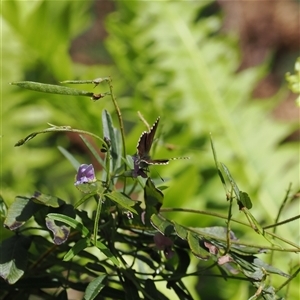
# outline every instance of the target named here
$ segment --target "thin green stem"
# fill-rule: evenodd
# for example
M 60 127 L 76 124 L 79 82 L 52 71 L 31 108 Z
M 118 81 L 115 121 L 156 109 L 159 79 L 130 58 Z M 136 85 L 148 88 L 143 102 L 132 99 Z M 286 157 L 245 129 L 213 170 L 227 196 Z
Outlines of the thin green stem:
M 288 200 L 290 191 L 291 191 L 292 184 L 290 182 L 288 189 L 284 198 L 278 212 L 277 216 L 275 220 L 275 224 L 278 223 L 281 213 L 285 206 Z M 274 234 L 276 230 L 276 226 L 273 231 Z
M 267 229 L 275 227 L 276 228 L 278 226 L 289 223 L 300 218 L 300 215 L 296 215 L 298 216 L 295 216 L 291 218 L 285 220 L 274 224 L 268 225 L 263 227 L 264 230 Z M 275 233 L 275 230 L 273 230 L 273 233 Z
M 49 124 L 53 127 L 40 131 L 34 132 L 30 134 L 23 139 L 19 140 L 15 145 L 15 147 L 20 146 L 26 143 L 32 139 L 36 136 L 40 134 L 52 132 L 68 132 L 84 134 L 94 137 L 99 140 L 103 143 L 105 143 L 105 141 L 103 139 L 96 135 L 90 132 L 82 130 L 77 129 L 73 129 L 69 126 L 56 126 Z
M 279 226 L 288 222 L 290 221 L 288 220 L 287 222 L 286 220 L 279 223 L 279 220 L 281 213 L 283 210 L 288 200 L 290 191 L 292 186 L 292 184 L 290 183 L 284 198 L 277 214 L 277 216 L 275 220 L 275 224 L 263 227 L 264 231 L 267 228 L 273 228 L 272 233 L 275 234 L 276 232 L 277 226 Z M 273 251 L 270 256 L 269 261 L 270 264 L 273 264 L 275 252 Z M 272 277 L 269 277 L 269 284 L 271 284 Z

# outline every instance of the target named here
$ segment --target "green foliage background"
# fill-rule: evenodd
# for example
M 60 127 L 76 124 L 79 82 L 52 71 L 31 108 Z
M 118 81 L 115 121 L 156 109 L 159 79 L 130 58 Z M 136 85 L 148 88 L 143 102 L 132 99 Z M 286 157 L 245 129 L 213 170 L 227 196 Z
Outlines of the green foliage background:
M 105 22 L 108 35 L 105 44 L 113 62 L 111 65 L 82 65 L 72 62 L 69 52 L 71 41 L 87 29 L 94 20 L 90 1 L 44 1 L 30 2 L 10 1 L 2 3 L 2 41 L 1 112 L 2 134 L 1 193 L 7 203 L 11 205 L 16 195 L 32 194 L 36 190 L 52 193 L 74 204 L 79 194 L 72 185 L 75 171 L 55 146 L 71 147 L 71 141 L 62 135 L 43 135 L 21 148 L 12 147 L 17 141 L 33 131 L 46 128 L 48 122 L 58 125 L 67 125 L 97 133 L 101 132 L 101 114 L 103 107 L 113 113 L 112 103 L 103 100 L 93 103 L 85 98 L 50 95 L 21 90 L 8 84 L 12 81 L 29 80 L 52 83 L 68 79 L 91 79 L 112 75 L 115 90 L 126 126 L 128 155 L 134 153 L 137 140 L 144 127 L 136 115 L 139 110 L 151 125 L 157 117 L 161 115 L 160 136 L 155 155 L 161 157 L 191 156 L 191 161 L 178 161 L 156 169 L 169 187 L 165 192 L 165 206 L 207 210 L 226 213 L 227 204 L 222 186 L 217 176 L 209 143 L 209 133 L 213 136 L 219 159 L 227 165 L 240 188 L 249 194 L 254 204 L 252 213 L 263 225 L 270 224 L 274 221 L 289 184 L 293 184 L 291 191 L 296 192 L 299 182 L 299 146 L 293 143 L 279 144 L 299 124 L 275 120 L 271 113 L 286 91 L 267 101 L 261 102 L 251 98 L 251 92 L 256 82 L 269 71 L 266 65 L 235 74 L 240 61 L 236 37 L 219 34 L 222 20 L 220 15 L 205 15 L 205 9 L 209 2 L 164 2 L 124 1 L 116 2 L 116 11 L 110 14 Z M 246 299 L 249 295 L 248 284 L 241 282 L 227 282 L 207 277 L 198 285 L 202 299 L 206 299 L 203 290 L 219 299 Z M 221 221 L 192 214 L 172 213 L 167 216 L 182 224 L 202 227 L 225 224 Z M 297 221 L 278 228 L 277 233 L 299 244 L 299 227 Z M 276 267 L 289 272 L 288 262 L 294 265 L 297 260 L 296 254 L 276 254 Z M 299 210 L 299 204 L 293 201 L 282 213 L 281 220 L 295 216 Z M 239 228 L 235 228 L 241 239 L 254 239 L 257 244 L 266 242 L 252 232 L 239 232 Z M 74 151 L 80 163 L 90 163 L 89 154 Z M 296 299 L 297 289 L 296 285 L 290 289 L 291 299 Z M 208 286 L 220 286 L 219 291 L 209 290 Z M 198 283 L 195 278 L 190 280 L 191 287 Z M 173 144 L 174 150 L 170 152 L 167 144 Z M 236 209 L 234 217 L 243 218 Z M 1 237 L 10 233 L 2 229 Z

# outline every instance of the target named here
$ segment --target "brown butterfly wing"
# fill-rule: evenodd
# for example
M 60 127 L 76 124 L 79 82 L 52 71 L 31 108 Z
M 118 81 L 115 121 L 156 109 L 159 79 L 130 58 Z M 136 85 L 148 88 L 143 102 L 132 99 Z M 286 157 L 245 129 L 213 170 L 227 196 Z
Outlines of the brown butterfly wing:
M 143 132 L 138 142 L 137 147 L 137 153 L 140 158 L 148 158 L 154 138 L 158 125 L 160 118 L 158 117 L 156 121 L 153 125 L 148 132 Z
M 170 159 L 152 159 L 148 158 L 150 159 L 141 159 L 141 164 L 152 165 L 167 165 L 169 163 Z

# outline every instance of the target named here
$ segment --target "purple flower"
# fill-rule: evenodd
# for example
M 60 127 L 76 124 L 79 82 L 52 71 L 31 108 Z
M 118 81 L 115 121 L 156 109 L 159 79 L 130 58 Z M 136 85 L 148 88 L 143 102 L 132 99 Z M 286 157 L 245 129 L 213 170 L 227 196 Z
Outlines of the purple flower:
M 74 184 L 74 185 L 78 185 L 86 183 L 95 182 L 96 180 L 95 175 L 94 168 L 92 164 L 89 165 L 85 164 L 81 164 L 79 168 L 76 177 L 76 181 Z

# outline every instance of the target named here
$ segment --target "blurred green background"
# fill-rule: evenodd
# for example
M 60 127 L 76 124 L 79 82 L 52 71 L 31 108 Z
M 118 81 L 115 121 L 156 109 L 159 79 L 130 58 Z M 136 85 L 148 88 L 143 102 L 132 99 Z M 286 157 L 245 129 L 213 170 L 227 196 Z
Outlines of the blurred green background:
M 112 76 L 115 91 L 125 124 L 128 154 L 134 154 L 138 137 L 145 128 L 137 114 L 138 110 L 151 125 L 159 115 L 161 119 L 155 157 L 191 156 L 190 161 L 177 161 L 155 169 L 166 181 L 165 200 L 164 207 L 178 207 L 212 211 L 226 214 L 227 204 L 223 188 L 215 170 L 209 139 L 212 133 L 219 160 L 227 165 L 240 188 L 249 194 L 253 202 L 252 213 L 264 226 L 274 221 L 290 182 L 294 193 L 299 187 L 299 141 L 292 138 L 298 127 L 298 112 L 283 81 L 285 71 L 292 71 L 296 52 L 291 44 L 285 56 L 279 56 L 280 51 L 272 43 L 260 52 L 255 50 L 262 47 L 257 37 L 251 48 L 247 43 L 247 31 L 234 30 L 228 25 L 232 11 L 228 6 L 212 1 L 191 2 L 95 1 L 2 1 L 1 119 L 1 194 L 9 206 L 17 195 L 31 195 L 36 190 L 55 195 L 73 204 L 80 196 L 74 185 L 75 170 L 59 151 L 57 145 L 66 148 L 82 163 L 90 163 L 94 160 L 78 137 L 64 134 L 41 135 L 20 148 L 13 145 L 30 133 L 48 127 L 47 123 L 70 126 L 102 135 L 101 112 L 106 108 L 112 115 L 117 126 L 117 120 L 112 103 L 108 97 L 94 103 L 87 98 L 46 94 L 22 90 L 8 82 L 26 80 L 56 84 L 60 81 L 70 79 L 76 80 Z M 248 283 L 209 278 L 188 278 L 200 299 L 245 299 L 250 296 Z M 225 225 L 223 221 L 191 214 L 169 213 L 168 217 L 182 224 L 197 227 Z M 277 233 L 294 243 L 299 244 L 299 225 L 298 221 L 279 227 Z M 276 266 L 286 272 L 298 260 L 296 255 L 276 253 Z M 284 209 L 280 221 L 299 214 L 299 205 L 295 200 Z M 254 233 L 233 228 L 240 239 L 255 239 L 255 243 L 266 243 Z M 106 85 L 99 85 L 94 91 L 107 92 Z M 291 295 L 298 294 L 295 282 L 290 291 Z M 274 277 L 274 285 L 279 285 L 284 279 Z M 244 219 L 235 207 L 234 217 Z M 83 86 L 77 88 L 93 90 L 92 86 Z M 1 237 L 9 233 L 3 228 Z

